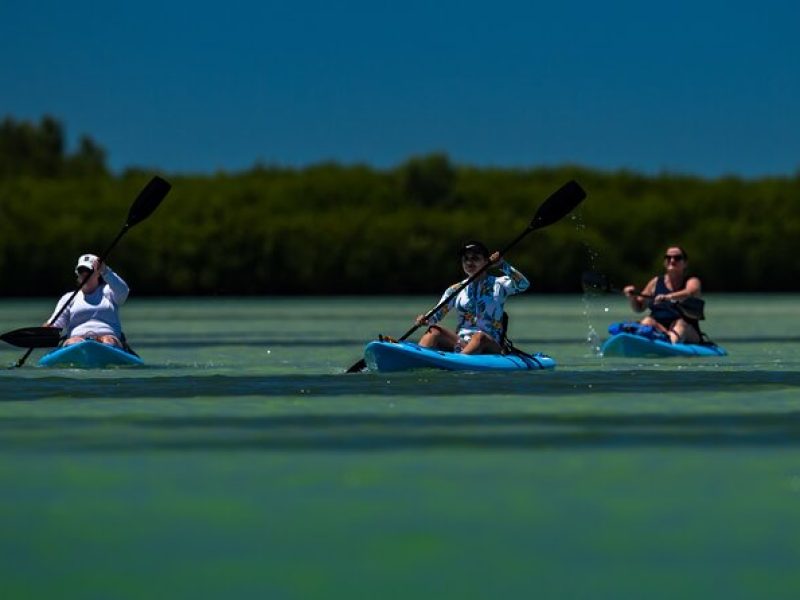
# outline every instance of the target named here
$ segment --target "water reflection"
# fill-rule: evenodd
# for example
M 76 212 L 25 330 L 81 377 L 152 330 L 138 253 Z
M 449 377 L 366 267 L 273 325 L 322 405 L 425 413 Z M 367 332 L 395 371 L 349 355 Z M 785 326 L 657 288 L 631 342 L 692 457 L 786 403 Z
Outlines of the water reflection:
M 681 415 L 613 415 L 601 414 L 545 415 L 517 414 L 446 415 L 410 414 L 399 416 L 375 415 L 297 415 L 249 417 L 144 417 L 124 419 L 116 417 L 13 418 L 0 421 L 0 447 L 7 452 L 23 445 L 35 451 L 69 450 L 74 451 L 239 451 L 268 450 L 383 451 L 425 449 L 491 449 L 514 450 L 589 448 L 609 449 L 645 446 L 719 448 L 754 446 L 800 447 L 800 412 L 777 414 L 742 413 Z M 36 445 L 30 444 L 30 438 L 44 436 Z M 60 429 L 69 435 L 46 435 Z
M 707 363 L 705 369 L 667 372 L 660 370 L 638 369 L 596 369 L 577 371 L 498 373 L 455 373 L 440 371 L 389 374 L 323 375 L 174 375 L 136 376 L 127 371 L 123 377 L 94 376 L 83 372 L 79 378 L 72 377 L 0 378 L 0 401 L 37 400 L 51 398 L 161 398 L 261 396 L 268 397 L 293 396 L 304 390 L 317 397 L 359 396 L 370 395 L 419 397 L 519 396 L 524 397 L 550 396 L 555 397 L 606 394 L 683 394 L 701 392 L 753 392 L 800 387 L 800 371 L 726 369 Z

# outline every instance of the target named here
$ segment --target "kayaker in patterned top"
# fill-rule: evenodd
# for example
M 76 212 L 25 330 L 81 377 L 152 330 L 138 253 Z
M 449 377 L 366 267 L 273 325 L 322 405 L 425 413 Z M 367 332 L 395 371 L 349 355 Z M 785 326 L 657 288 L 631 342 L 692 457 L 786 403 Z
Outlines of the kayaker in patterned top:
M 701 339 L 698 322 L 684 317 L 676 307 L 676 303 L 689 297 L 701 297 L 701 280 L 695 276 L 687 277 L 688 254 L 679 246 L 670 246 L 664 254 L 665 275 L 653 277 L 641 291 L 643 295 L 655 296 L 652 300 L 634 294 L 635 286 L 629 285 L 622 290 L 629 297 L 632 309 L 639 313 L 650 307 L 650 314 L 639 322 L 643 325 L 648 325 L 667 335 L 672 343 L 700 343 Z
M 469 279 L 488 263 L 503 270 L 504 276 L 492 276 L 486 271 L 428 319 L 421 315 L 417 317 L 417 324 L 429 326 L 419 342 L 421 346 L 470 354 L 502 354 L 501 342 L 504 305 L 507 297 L 525 291 L 530 285 L 524 275 L 500 258 L 499 252 L 490 253 L 486 246 L 478 241 L 470 241 L 463 245 L 460 252 L 463 270 Z M 454 306 L 458 314 L 457 329 L 453 331 L 437 325 Z M 442 296 L 441 303 L 467 280 L 466 279 L 449 287 Z
M 64 310 L 55 322 L 50 325 L 49 321 L 44 325 L 62 329 L 67 337 L 62 345 L 71 345 L 88 339 L 123 348 L 123 337 L 119 316 L 119 306 L 125 302 L 129 293 L 129 288 L 125 281 L 108 266 L 100 262 L 98 257 L 92 254 L 84 254 L 79 257 L 75 270 L 79 284 L 89 271 L 94 271 L 83 285 L 68 308 Z M 63 295 L 59 301 L 51 318 L 57 313 L 73 293 L 69 292 Z

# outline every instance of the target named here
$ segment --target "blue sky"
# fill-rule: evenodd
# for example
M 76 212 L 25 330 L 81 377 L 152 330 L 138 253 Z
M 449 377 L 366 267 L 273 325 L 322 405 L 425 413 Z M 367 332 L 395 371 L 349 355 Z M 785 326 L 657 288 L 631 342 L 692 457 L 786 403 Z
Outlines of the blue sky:
M 708 176 L 794 175 L 800 168 L 800 2 L 768 2 L 596 2 L 567 0 L 557 3 L 408 0 L 401 2 L 260 1 L 195 2 L 71 2 L 4 0 L 0 4 L 0 116 L 37 120 L 47 113 L 63 121 L 72 145 L 80 134 L 88 134 L 107 150 L 110 165 L 116 170 L 132 166 L 196 173 L 245 169 L 257 163 L 303 166 L 329 160 L 392 167 L 415 155 L 445 151 L 456 163 L 483 166 L 522 167 L 570 163 L 605 169 L 630 169 L 646 173 L 677 172 Z

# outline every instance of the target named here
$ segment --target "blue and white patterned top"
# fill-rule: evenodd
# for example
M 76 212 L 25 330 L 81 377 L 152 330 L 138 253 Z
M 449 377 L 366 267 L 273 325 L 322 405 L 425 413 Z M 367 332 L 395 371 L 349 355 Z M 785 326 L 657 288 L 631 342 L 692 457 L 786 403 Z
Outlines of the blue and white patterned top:
M 428 324 L 432 325 L 438 323 L 455 305 L 458 315 L 457 335 L 466 342 L 475 332 L 482 331 L 490 335 L 499 343 L 502 333 L 502 318 L 506 297 L 526 291 L 530 285 L 525 276 L 503 260 L 499 265 L 505 275 L 499 277 L 488 275 L 484 278 L 469 285 L 429 318 Z M 442 296 L 440 302 L 442 302 L 468 280 L 466 279 L 449 287 Z

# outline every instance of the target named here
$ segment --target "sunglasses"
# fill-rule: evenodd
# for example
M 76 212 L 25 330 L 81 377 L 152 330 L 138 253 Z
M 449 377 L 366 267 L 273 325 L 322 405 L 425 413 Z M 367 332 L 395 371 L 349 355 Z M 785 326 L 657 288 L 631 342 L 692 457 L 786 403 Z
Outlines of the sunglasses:
M 90 269 L 83 267 L 80 268 L 76 270 L 76 275 L 81 276 L 83 276 L 91 272 Z
M 684 260 L 684 256 L 682 254 L 678 254 L 672 255 L 667 254 L 663 257 L 666 261 L 675 260 L 673 261 L 679 262 Z

